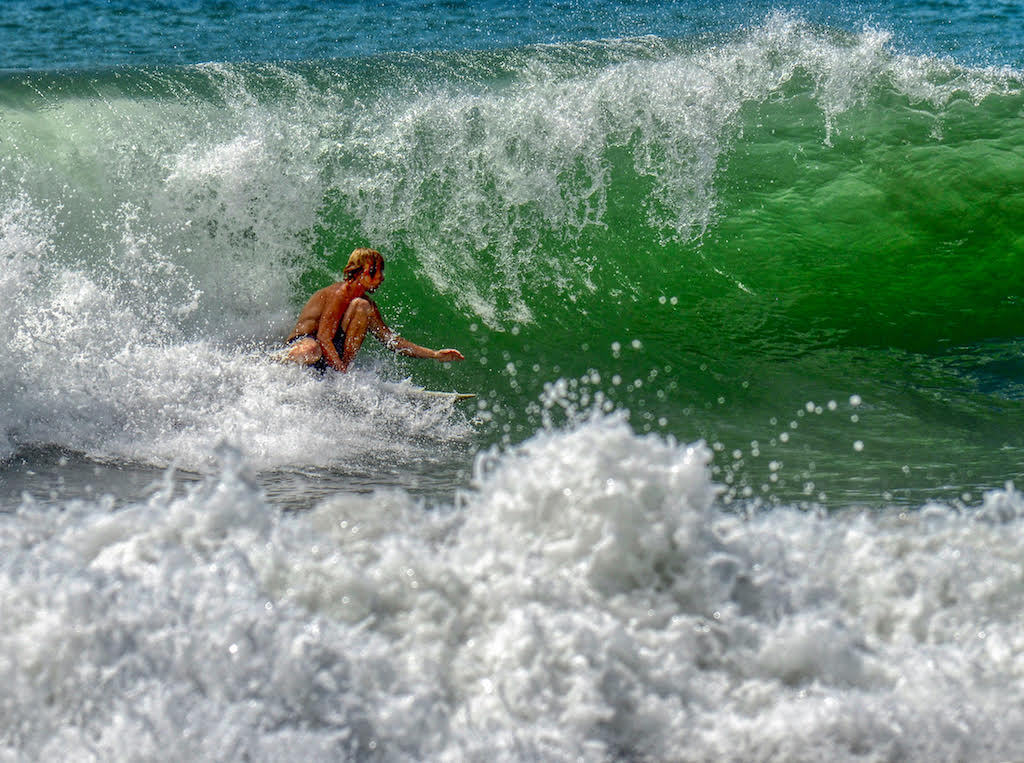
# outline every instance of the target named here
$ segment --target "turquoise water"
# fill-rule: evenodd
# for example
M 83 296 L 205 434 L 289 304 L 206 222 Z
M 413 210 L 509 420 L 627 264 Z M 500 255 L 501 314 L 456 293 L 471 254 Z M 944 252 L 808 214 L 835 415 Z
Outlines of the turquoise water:
M 0 27 L 0 391 L 0 492 L 6 700 L 0 743 L 15 758 L 297 759 L 687 759 L 1003 759 L 1020 739 L 1019 577 L 1024 399 L 1024 59 L 1017 4 L 867 3 L 698 7 L 681 3 L 386 4 L 325 7 L 257 3 L 73 4 L 15 2 Z M 412 361 L 368 345 L 350 374 L 318 378 L 272 360 L 308 293 L 338 277 L 351 249 L 364 244 L 385 252 L 388 279 L 377 300 L 389 324 L 420 345 L 461 348 L 464 364 Z M 476 393 L 457 405 L 405 396 L 404 384 Z
M 14 0 L 7 4 L 1 28 L 5 44 L 0 54 L 0 68 L 22 70 L 194 64 L 199 62 L 308 61 L 407 51 L 499 49 L 537 43 L 546 44 L 650 35 L 678 39 L 733 32 L 740 26 L 755 26 L 775 10 L 794 12 L 811 23 L 854 32 L 868 26 L 892 32 L 901 50 L 915 54 L 951 56 L 968 65 L 1024 65 L 1024 37 L 1020 4 L 1006 0 L 951 2 L 944 0 L 851 0 L 835 3 L 794 2 L 781 5 L 762 0 L 734 3 L 659 2 L 655 0 L 618 0 L 614 2 L 458 2 L 436 3 L 423 0 L 395 0 L 385 3 L 317 3 L 228 0 L 206 3 L 190 0 L 138 3 L 108 0 Z

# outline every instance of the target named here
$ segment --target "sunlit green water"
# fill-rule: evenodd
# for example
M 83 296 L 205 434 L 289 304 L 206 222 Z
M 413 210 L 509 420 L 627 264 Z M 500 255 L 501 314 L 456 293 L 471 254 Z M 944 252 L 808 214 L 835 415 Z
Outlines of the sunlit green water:
M 789 30 L 744 60 L 726 44 L 703 62 L 697 52 L 644 52 L 651 60 L 564 74 L 555 67 L 541 85 L 484 81 L 482 94 L 447 85 L 424 110 L 407 107 L 413 126 L 402 137 L 413 167 L 375 200 L 403 216 L 387 241 L 396 260 L 382 303 L 430 342 L 469 347 L 470 362 L 458 371 L 457 385 L 483 392 L 495 409 L 489 438 L 519 440 L 543 421 L 543 385 L 557 379 L 585 380 L 572 396 L 586 406 L 596 389 L 632 413 L 635 427 L 707 439 L 722 448 L 718 469 L 739 496 L 837 501 L 920 500 L 926 495 L 962 496 L 1020 475 L 1024 267 L 1024 153 L 1019 80 L 928 61 L 893 58 L 868 39 L 846 40 Z M 317 245 L 336 252 L 328 267 L 341 268 L 347 242 L 363 233 L 346 211 L 365 202 L 344 191 L 326 203 Z M 465 129 L 432 133 L 425 114 L 432 112 Z M 451 374 L 423 369 L 433 384 L 452 384 Z M 558 122 L 580 134 L 543 138 Z M 540 137 L 515 128 L 534 120 Z M 564 104 L 575 98 L 584 106 L 572 113 Z
M 385 251 L 388 281 L 378 298 L 389 322 L 418 343 L 462 348 L 468 361 L 455 367 L 400 363 L 396 370 L 427 386 L 476 392 L 480 397 L 478 445 L 519 442 L 552 421 L 604 406 L 629 410 L 635 429 L 715 444 L 717 474 L 735 499 L 839 504 L 961 497 L 1021 476 L 1024 180 L 1021 79 L 1013 70 L 968 69 L 941 59 L 901 55 L 883 32 L 841 34 L 778 13 L 757 27 L 713 40 L 639 39 L 482 52 L 447 52 L 289 65 L 236 65 L 15 76 L 4 79 L 5 199 L 53 214 L 56 258 L 92 273 L 130 304 L 158 304 L 148 328 L 165 343 L 199 339 L 230 347 L 240 337 L 274 347 L 308 293 L 338 276 L 352 247 L 369 244 Z

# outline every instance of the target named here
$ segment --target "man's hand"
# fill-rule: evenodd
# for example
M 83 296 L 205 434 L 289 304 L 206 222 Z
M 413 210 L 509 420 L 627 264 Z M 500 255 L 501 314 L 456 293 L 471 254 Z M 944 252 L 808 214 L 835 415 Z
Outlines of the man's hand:
M 436 353 L 436 359 L 441 362 L 461 361 L 465 359 L 462 353 L 455 349 L 440 349 Z

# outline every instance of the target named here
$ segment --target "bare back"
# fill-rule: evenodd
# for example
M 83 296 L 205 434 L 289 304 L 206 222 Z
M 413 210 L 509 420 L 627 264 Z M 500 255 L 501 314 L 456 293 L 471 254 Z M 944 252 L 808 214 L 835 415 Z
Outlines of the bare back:
M 315 292 L 310 298 L 300 313 L 294 328 L 288 338 L 288 342 L 296 337 L 306 335 L 317 336 L 321 318 L 328 306 L 332 306 L 343 315 L 351 299 L 347 292 L 347 282 L 337 282 Z

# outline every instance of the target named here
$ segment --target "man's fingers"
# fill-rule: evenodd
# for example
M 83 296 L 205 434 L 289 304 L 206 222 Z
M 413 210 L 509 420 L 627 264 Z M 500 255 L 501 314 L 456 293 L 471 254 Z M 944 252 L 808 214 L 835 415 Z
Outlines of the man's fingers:
M 446 362 L 456 360 L 464 360 L 462 353 L 455 349 L 444 349 L 439 351 L 438 359 L 443 362 Z

